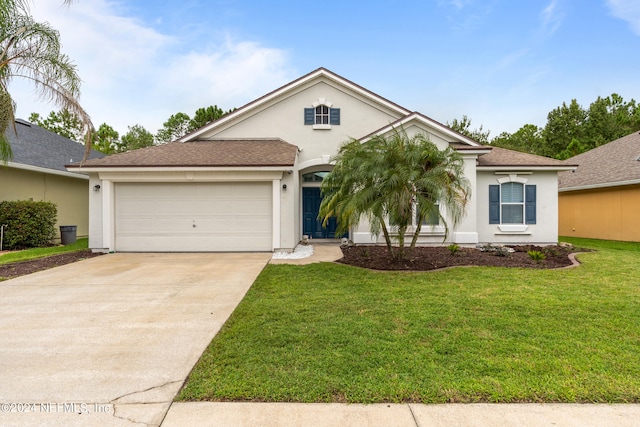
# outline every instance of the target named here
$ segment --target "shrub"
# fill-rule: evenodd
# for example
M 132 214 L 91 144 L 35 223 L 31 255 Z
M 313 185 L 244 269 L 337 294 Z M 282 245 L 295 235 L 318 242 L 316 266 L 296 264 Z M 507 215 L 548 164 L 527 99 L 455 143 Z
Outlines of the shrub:
M 57 209 L 55 204 L 50 202 L 26 201 L 2 201 L 0 204 L 0 225 L 5 225 L 4 232 L 3 248 L 10 249 L 20 249 L 45 246 L 51 245 L 56 234 L 55 230 L 55 226 L 57 219 Z
M 459 245 L 455 244 L 452 244 L 447 247 L 447 248 L 450 252 L 452 256 L 456 254 L 460 249 Z
M 543 252 L 535 250 L 531 250 L 526 253 L 532 258 L 530 259 L 535 260 L 533 261 L 538 262 L 542 261 L 546 259 L 546 255 Z

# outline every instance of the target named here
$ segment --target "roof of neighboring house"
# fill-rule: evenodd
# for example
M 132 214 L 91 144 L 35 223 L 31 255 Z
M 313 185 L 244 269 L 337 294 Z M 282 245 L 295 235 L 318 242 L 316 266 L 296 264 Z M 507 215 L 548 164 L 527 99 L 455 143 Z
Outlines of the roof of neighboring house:
M 5 134 L 10 144 L 13 154 L 12 163 L 66 172 L 65 165 L 74 162 L 82 160 L 85 150 L 84 145 L 64 137 L 21 119 L 17 119 L 15 123 L 17 134 L 11 125 Z M 89 158 L 95 158 L 104 157 L 104 153 L 92 150 Z
M 553 168 L 572 169 L 576 164 L 570 161 L 564 161 L 507 149 L 499 147 L 493 147 L 489 146 L 491 152 L 478 157 L 477 164 L 479 168 L 484 167 L 521 167 L 544 168 Z
M 628 135 L 566 160 L 579 165 L 574 173 L 559 173 L 559 189 L 583 189 L 640 183 L 640 131 Z
M 73 168 L 78 167 L 262 167 L 293 166 L 298 152 L 298 147 L 278 139 L 252 139 L 250 140 L 214 140 L 186 142 L 173 142 L 112 155 L 101 159 L 88 160 L 81 165 L 77 163 L 69 166 Z

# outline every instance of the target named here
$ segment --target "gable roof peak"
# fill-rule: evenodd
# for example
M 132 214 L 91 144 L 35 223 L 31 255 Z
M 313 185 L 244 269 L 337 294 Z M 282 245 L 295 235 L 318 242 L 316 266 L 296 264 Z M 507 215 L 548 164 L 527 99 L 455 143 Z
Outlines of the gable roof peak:
M 401 129 L 407 124 L 414 120 L 418 121 L 425 124 L 429 127 L 453 139 L 455 141 L 447 141 L 451 144 L 459 144 L 482 149 L 487 149 L 483 145 L 476 141 L 425 115 L 419 112 L 415 111 L 407 114 L 397 120 L 382 127 L 359 139 L 365 140 L 376 135 L 384 134 L 393 130 L 394 129 Z
M 320 67 L 268 93 L 242 106 L 230 113 L 182 137 L 177 141 L 185 142 L 197 139 L 207 132 L 246 114 L 264 105 L 277 99 L 287 93 L 293 91 L 302 86 L 316 79 L 325 78 L 332 82 L 371 100 L 401 115 L 406 115 L 410 113 L 409 110 L 365 88 L 347 79 L 324 67 Z

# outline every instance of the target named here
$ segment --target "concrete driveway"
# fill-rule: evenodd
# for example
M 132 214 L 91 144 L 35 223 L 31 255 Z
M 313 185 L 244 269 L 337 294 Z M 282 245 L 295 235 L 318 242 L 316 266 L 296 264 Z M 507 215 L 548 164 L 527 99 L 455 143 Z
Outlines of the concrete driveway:
M 118 253 L 99 257 L 0 283 L 0 425 L 102 425 L 106 426 L 159 425 L 176 394 L 199 357 L 234 309 L 270 258 L 271 254 L 125 254 Z

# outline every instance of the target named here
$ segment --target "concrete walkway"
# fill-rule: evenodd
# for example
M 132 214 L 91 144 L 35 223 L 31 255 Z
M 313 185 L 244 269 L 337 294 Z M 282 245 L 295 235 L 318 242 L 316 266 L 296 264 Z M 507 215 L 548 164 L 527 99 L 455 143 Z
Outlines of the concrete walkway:
M 61 425 L 122 426 L 159 425 L 179 389 L 208 344 L 243 297 L 270 258 L 270 253 L 256 254 L 111 254 L 6 281 L 0 283 L 0 425 Z
M 333 262 L 343 257 L 342 251 L 340 248 L 339 242 L 327 241 L 322 242 L 311 242 L 313 249 L 313 253 L 310 257 L 298 259 L 271 259 L 269 263 L 276 264 L 285 264 L 304 265 L 321 262 Z

